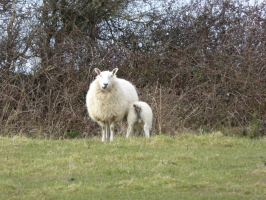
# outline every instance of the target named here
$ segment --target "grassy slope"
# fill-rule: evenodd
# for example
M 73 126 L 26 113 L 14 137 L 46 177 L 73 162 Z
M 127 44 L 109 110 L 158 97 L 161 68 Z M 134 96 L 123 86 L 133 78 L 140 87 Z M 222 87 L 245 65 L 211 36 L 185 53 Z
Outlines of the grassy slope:
M 266 199 L 266 167 L 263 161 L 266 160 L 266 138 L 255 140 L 244 138 L 238 138 L 226 137 L 216 132 L 216 134 L 198 136 L 194 135 L 182 135 L 175 138 L 170 138 L 166 136 L 156 136 L 149 139 L 141 138 L 135 138 L 128 140 L 116 137 L 113 143 L 102 143 L 99 138 L 72 140 L 57 140 L 51 141 L 16 137 L 12 138 L 0 137 L 0 199 L 178 199 Z

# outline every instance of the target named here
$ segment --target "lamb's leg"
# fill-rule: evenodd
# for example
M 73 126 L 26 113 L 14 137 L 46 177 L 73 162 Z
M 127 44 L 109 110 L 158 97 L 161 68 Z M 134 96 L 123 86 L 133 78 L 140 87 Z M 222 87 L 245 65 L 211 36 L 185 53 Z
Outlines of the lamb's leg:
M 111 122 L 110 129 L 110 141 L 113 141 L 114 135 L 114 130 L 116 123 L 115 122 Z
M 144 126 L 144 130 L 146 138 L 149 138 L 150 136 L 149 131 L 149 127 L 146 123 Z
M 132 134 L 133 130 L 133 127 L 130 125 L 129 124 L 127 131 L 127 133 L 126 138 L 130 138 L 128 137 Z

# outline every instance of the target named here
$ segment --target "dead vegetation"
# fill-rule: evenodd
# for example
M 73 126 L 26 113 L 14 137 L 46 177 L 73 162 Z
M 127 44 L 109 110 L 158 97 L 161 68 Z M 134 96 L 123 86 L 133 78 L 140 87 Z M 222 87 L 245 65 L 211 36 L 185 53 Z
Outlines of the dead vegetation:
M 166 133 L 170 135 L 176 135 L 180 131 L 199 131 L 222 130 L 229 134 L 246 135 L 252 137 L 264 135 L 266 128 L 265 118 L 266 108 L 266 61 L 265 57 L 266 49 L 266 28 L 265 3 L 250 5 L 244 4 L 240 1 L 227 1 L 213 0 L 205 2 L 201 1 L 193 1 L 189 4 L 176 6 L 165 4 L 165 12 L 156 12 L 155 8 L 145 12 L 137 19 L 129 15 L 121 15 L 129 5 L 115 5 L 118 11 L 107 16 L 101 15 L 97 21 L 93 16 L 79 16 L 77 12 L 71 15 L 73 7 L 60 7 L 60 1 L 50 0 L 32 10 L 32 19 L 16 3 L 16 16 L 14 9 L 15 5 L 8 1 L 1 14 L 3 23 L 0 28 L 3 37 L 0 41 L 0 131 L 1 135 L 25 134 L 30 136 L 54 138 L 65 137 L 80 137 L 85 133 L 92 135 L 98 134 L 99 130 L 98 126 L 88 119 L 87 111 L 85 105 L 85 95 L 94 76 L 91 72 L 94 67 L 111 70 L 116 67 L 120 68 L 118 76 L 127 79 L 135 84 L 140 95 L 140 99 L 150 104 L 154 113 L 154 126 L 153 133 Z M 86 21 L 89 30 L 76 20 Z M 68 14 L 67 21 L 59 21 Z M 27 63 L 31 63 L 31 68 L 27 68 Z M 62 8 L 68 10 L 62 14 Z M 25 33 L 30 33 L 29 37 L 25 37 Z M 23 19 L 25 23 L 21 25 Z M 94 20 L 95 24 L 90 24 Z

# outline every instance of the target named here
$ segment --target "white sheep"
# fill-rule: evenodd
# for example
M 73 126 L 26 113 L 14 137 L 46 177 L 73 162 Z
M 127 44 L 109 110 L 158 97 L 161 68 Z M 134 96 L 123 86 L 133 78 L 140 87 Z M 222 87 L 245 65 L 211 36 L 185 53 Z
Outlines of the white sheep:
M 141 132 L 144 128 L 145 135 L 148 139 L 150 136 L 150 131 L 152 127 L 152 123 L 153 117 L 152 109 L 150 107 L 146 102 L 138 101 L 139 102 L 135 102 L 131 105 L 127 119 L 128 125 L 127 133 L 126 137 L 128 138 L 131 134 L 132 133 L 136 133 Z
M 90 85 L 90 87 L 86 97 L 86 103 L 89 115 L 93 121 L 97 122 L 102 128 L 102 141 L 106 141 L 108 140 L 113 141 L 114 132 L 114 128 L 117 122 L 119 122 L 126 118 L 128 114 L 130 106 L 136 101 L 138 101 L 138 95 L 136 90 L 134 86 L 130 82 L 123 79 L 117 78 L 116 75 L 118 68 L 116 68 L 111 71 L 105 71 L 101 72 L 99 69 L 95 68 L 94 70 L 97 74 L 96 78 Z M 109 139 L 109 128 L 111 133 Z

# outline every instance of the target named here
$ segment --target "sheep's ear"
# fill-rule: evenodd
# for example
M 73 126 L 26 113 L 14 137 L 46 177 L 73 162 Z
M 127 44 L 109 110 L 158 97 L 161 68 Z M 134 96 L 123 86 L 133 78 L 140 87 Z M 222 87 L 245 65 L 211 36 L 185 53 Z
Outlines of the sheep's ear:
M 97 68 L 94 69 L 94 71 L 98 74 L 96 75 L 100 75 L 101 71 Z
M 112 70 L 112 74 L 115 75 L 116 75 L 116 74 L 118 70 L 118 68 L 116 68 Z

